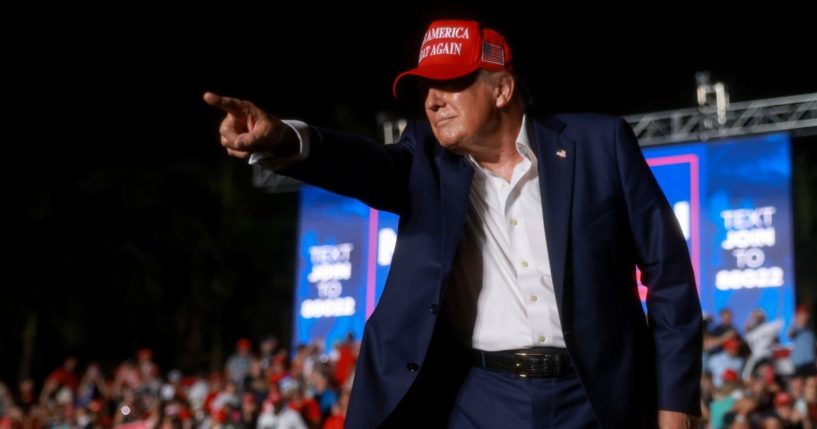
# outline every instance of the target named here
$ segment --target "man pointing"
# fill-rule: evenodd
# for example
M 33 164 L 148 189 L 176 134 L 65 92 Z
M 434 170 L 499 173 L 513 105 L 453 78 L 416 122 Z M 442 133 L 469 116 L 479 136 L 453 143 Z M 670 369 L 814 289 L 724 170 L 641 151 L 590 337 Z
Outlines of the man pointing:
M 502 35 L 473 21 L 446 20 L 432 22 L 420 46 L 418 65 L 395 79 L 394 94 L 416 87 L 422 97 L 427 120 L 410 123 L 397 144 L 384 146 L 362 137 L 275 118 L 249 102 L 207 93 L 204 100 L 228 113 L 221 126 L 221 143 L 230 155 L 251 160 L 286 175 L 400 215 L 399 233 L 389 277 L 379 304 L 366 324 L 347 419 L 348 428 L 403 427 L 499 428 L 591 428 L 690 427 L 700 409 L 701 311 L 685 241 L 672 211 L 645 162 L 630 127 L 620 118 L 595 114 L 530 116 L 521 97 L 510 46 Z M 648 317 L 643 313 L 634 276 L 637 265 L 648 288 Z

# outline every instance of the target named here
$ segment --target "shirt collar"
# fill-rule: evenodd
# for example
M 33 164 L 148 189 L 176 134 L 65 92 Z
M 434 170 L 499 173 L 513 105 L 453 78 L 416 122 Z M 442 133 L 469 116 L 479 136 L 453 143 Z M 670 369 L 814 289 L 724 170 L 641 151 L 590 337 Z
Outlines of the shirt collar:
M 536 157 L 531 147 L 530 138 L 528 131 L 526 114 L 523 114 L 522 120 L 519 132 L 516 138 L 516 148 L 519 154 L 526 160 L 535 165 L 536 161 Z M 469 154 L 467 158 L 474 167 L 479 171 L 485 172 L 484 168 Z
M 523 114 L 522 121 L 519 133 L 516 140 L 516 147 L 520 154 L 532 162 L 534 162 L 536 159 L 535 155 L 531 147 L 530 141 L 530 137 L 528 131 L 526 115 Z

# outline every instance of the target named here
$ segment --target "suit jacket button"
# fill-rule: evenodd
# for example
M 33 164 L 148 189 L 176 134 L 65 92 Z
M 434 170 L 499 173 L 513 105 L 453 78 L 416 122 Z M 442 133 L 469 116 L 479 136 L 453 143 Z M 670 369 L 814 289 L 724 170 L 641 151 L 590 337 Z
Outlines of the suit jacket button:
M 567 329 L 563 331 L 563 334 L 565 337 L 570 336 L 572 335 L 572 331 L 568 329 Z
M 432 304 L 430 307 L 430 311 L 431 313 L 436 315 L 437 314 L 439 310 L 439 306 L 436 304 Z
M 407 364 L 407 368 L 411 373 L 415 372 L 419 369 L 419 365 L 418 364 L 414 362 L 411 362 Z

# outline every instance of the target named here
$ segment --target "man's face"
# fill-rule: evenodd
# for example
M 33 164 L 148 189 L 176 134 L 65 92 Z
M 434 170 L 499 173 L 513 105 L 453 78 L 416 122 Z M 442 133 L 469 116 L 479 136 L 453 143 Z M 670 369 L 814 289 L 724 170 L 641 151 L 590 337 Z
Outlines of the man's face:
M 721 325 L 731 325 L 732 323 L 732 315 L 731 311 L 727 310 L 723 310 L 720 314 L 720 319 Z
M 797 311 L 795 314 L 795 322 L 797 326 L 803 327 L 807 325 L 809 320 L 809 313 L 804 311 Z
M 471 153 L 481 138 L 497 127 L 499 110 L 496 103 L 497 88 L 488 78 L 479 71 L 465 77 L 447 81 L 439 81 L 425 80 L 421 82 L 421 90 L 424 95 L 424 108 L 435 136 L 441 145 L 457 153 Z

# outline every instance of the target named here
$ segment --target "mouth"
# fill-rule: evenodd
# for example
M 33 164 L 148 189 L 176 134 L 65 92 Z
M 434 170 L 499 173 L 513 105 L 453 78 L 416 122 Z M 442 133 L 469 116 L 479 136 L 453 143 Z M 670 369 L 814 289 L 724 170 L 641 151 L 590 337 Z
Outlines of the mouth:
M 454 119 L 453 115 L 452 117 L 447 117 L 440 119 L 437 120 L 435 124 L 438 127 L 445 124 L 453 119 Z

